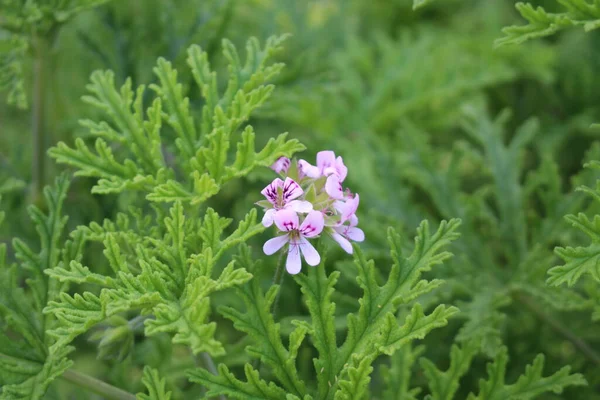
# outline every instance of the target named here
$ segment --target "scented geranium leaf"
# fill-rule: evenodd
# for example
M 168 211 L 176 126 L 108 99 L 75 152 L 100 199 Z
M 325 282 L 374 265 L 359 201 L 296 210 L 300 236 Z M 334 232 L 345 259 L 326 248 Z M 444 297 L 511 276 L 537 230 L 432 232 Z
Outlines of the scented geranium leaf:
M 549 36 L 561 30 L 575 26 L 583 26 L 585 31 L 590 31 L 600 27 L 600 3 L 596 0 L 558 0 L 557 2 L 565 8 L 565 12 L 555 13 L 546 12 L 544 8 L 540 7 L 534 7 L 532 4 L 520 2 L 515 5 L 521 16 L 528 21 L 528 25 L 504 27 L 502 31 L 506 36 L 496 40 L 495 44 L 498 46 L 509 44 L 520 44 L 528 40 L 542 37 Z
M 112 279 L 109 277 L 94 273 L 91 272 L 88 267 L 83 266 L 80 262 L 73 260 L 70 263 L 68 268 L 58 267 L 52 268 L 45 270 L 45 273 L 52 278 L 61 282 L 80 283 L 90 283 L 105 286 L 112 286 Z
M 424 346 L 418 346 L 414 349 L 409 345 L 403 346 L 390 357 L 391 361 L 391 366 L 383 365 L 380 370 L 382 376 L 385 383 L 385 389 L 383 398 L 387 400 L 417 400 L 417 396 L 422 389 L 418 388 L 410 389 L 410 385 L 413 366 L 416 364 L 416 360 L 424 350 Z
M 204 202 L 209 198 L 218 193 L 219 187 L 215 181 L 207 173 L 201 174 L 195 170 L 192 174 L 193 189 L 190 191 L 183 186 L 180 182 L 173 180 L 168 180 L 166 183 L 156 186 L 153 190 L 146 198 L 151 201 L 160 202 L 173 202 L 177 201 L 188 202 L 193 206 Z
M 257 279 L 253 279 L 246 285 L 236 288 L 237 293 L 243 300 L 246 307 L 244 311 L 238 310 L 231 307 L 220 307 L 219 311 L 227 318 L 234 322 L 234 327 L 238 330 L 246 333 L 254 339 L 254 345 L 248 347 L 247 351 L 253 356 L 259 358 L 265 364 L 269 366 L 272 372 L 287 392 L 302 398 L 306 393 L 305 383 L 299 377 L 294 358 L 289 356 L 298 348 L 299 343 L 290 343 L 291 352 L 287 350 L 281 340 L 279 324 L 275 322 L 270 311 L 271 306 L 275 299 L 279 286 L 272 286 L 267 293 L 263 294 Z M 302 339 L 304 335 L 299 335 L 295 338 L 297 342 Z
M 440 305 L 434 309 L 434 311 L 427 315 L 423 313 L 421 305 L 417 302 L 413 307 L 410 313 L 406 318 L 402 326 L 398 326 L 396 318 L 391 313 L 387 315 L 382 331 L 384 338 L 382 345 L 378 348 L 380 352 L 390 355 L 403 345 L 415 339 L 421 339 L 425 337 L 427 333 L 433 329 L 446 326 L 449 318 L 458 312 L 458 308 L 452 306 L 448 307 Z
M 382 352 L 392 354 L 401 346 L 417 338 L 422 338 L 429 330 L 445 325 L 448 318 L 458 310 L 454 307 L 439 306 L 430 314 L 425 316 L 417 303 L 413 308 L 402 327 L 398 325 L 395 313 L 402 302 L 403 297 L 413 289 L 422 273 L 429 270 L 434 265 L 439 264 L 451 256 L 449 252 L 441 250 L 458 237 L 457 229 L 461 220 L 452 220 L 448 222 L 443 220 L 435 234 L 430 234 L 428 222 L 423 222 L 419 228 L 412 253 L 407 257 L 403 257 L 401 252 L 402 242 L 398 234 L 392 228 L 387 232 L 391 249 L 391 256 L 394 261 L 389 276 L 382 287 L 376 281 L 374 261 L 365 259 L 361 249 L 355 246 L 355 263 L 358 268 L 357 281 L 365 293 L 359 301 L 359 312 L 348 315 L 348 336 L 337 354 L 334 376 L 345 378 L 350 364 L 350 357 L 354 354 L 360 357 L 372 356 Z M 329 390 L 325 398 L 332 398 L 332 390 Z M 331 384 L 335 389 L 336 383 Z
M 159 79 L 160 85 L 154 84 L 150 86 L 162 99 L 167 109 L 167 113 L 163 113 L 163 117 L 176 133 L 178 137 L 176 141 L 176 145 L 179 151 L 179 156 L 184 160 L 189 160 L 194 156 L 198 145 L 198 137 L 193 119 L 190 112 L 189 104 L 189 100 L 184 94 L 182 85 L 177 80 L 177 71 L 173 69 L 171 63 L 163 58 L 159 58 L 155 67 L 154 72 Z
M 148 366 L 145 366 L 143 371 L 142 382 L 148 391 L 148 394 L 144 394 L 140 393 L 136 396 L 138 400 L 171 400 L 171 392 L 166 390 L 166 382 L 164 378 L 161 379 L 157 370 L 152 368 Z
M 187 376 L 192 381 L 200 384 L 208 388 L 206 395 L 207 399 L 213 397 L 220 395 L 225 395 L 230 398 L 244 400 L 280 400 L 286 398 L 286 391 L 273 383 L 268 383 L 261 379 L 258 372 L 250 364 L 246 364 L 244 368 L 246 377 L 246 382 L 237 379 L 228 369 L 225 365 L 221 364 L 218 368 L 219 374 L 215 376 L 205 369 L 197 369 L 188 371 Z
M 300 285 L 311 317 L 310 335 L 315 346 L 319 353 L 319 358 L 314 362 L 315 368 L 323 378 L 318 380 L 318 388 L 319 398 L 323 398 L 329 390 L 329 383 L 335 381 L 335 369 L 338 353 L 335 326 L 335 304 L 331 299 L 335 285 L 340 274 L 336 271 L 327 276 L 324 268 L 309 268 L 306 274 L 299 274 L 294 277 Z
M 436 367 L 434 363 L 427 359 L 421 357 L 420 363 L 427 378 L 427 384 L 431 393 L 427 398 L 431 400 L 452 400 L 456 392 L 459 388 L 459 380 L 469 369 L 472 359 L 480 346 L 474 342 L 470 342 L 461 348 L 456 345 L 452 346 L 450 354 L 450 365 L 447 371 L 442 371 Z
M 372 364 L 373 358 L 368 356 L 358 360 L 358 357 L 353 357 L 352 364 L 354 365 L 347 369 L 348 375 L 347 379 L 342 380 L 337 383 L 339 388 L 335 394 L 334 400 L 359 400 L 364 399 L 368 391 L 368 386 L 371 379 L 370 375 L 373 370 Z
M 487 365 L 488 380 L 480 380 L 480 387 L 478 395 L 470 394 L 468 400 L 523 400 L 535 398 L 545 392 L 561 393 L 564 388 L 568 386 L 575 386 L 586 385 L 586 381 L 581 374 L 570 374 L 570 367 L 564 367 L 550 376 L 543 377 L 544 358 L 541 354 L 537 356 L 532 364 L 527 366 L 524 374 L 520 376 L 514 384 L 506 384 L 505 379 L 506 367 L 508 360 L 508 355 L 505 347 L 498 354 L 495 360 Z
M 0 395 L 0 400 L 23 400 L 40 399 L 44 398 L 49 385 L 55 379 L 61 375 L 72 366 L 73 362 L 68 359 L 67 355 L 74 349 L 70 347 L 53 347 L 50 350 L 44 362 L 37 369 L 30 369 L 31 367 L 20 362 L 19 366 L 29 369 L 32 373 L 29 378 L 17 384 L 13 384 L 3 385 Z M 13 368 L 17 366 L 13 364 Z
M 260 152 L 255 153 L 255 134 L 252 127 L 248 126 L 242 133 L 242 140 L 238 142 L 236 155 L 234 163 L 226 168 L 226 174 L 224 181 L 247 175 L 251 171 L 255 168 L 260 167 L 269 167 L 280 157 L 290 157 L 295 153 L 305 150 L 305 146 L 295 139 L 287 140 L 287 133 L 280 134 L 277 138 L 271 138 Z
M 548 271 L 549 277 L 546 282 L 551 285 L 556 286 L 567 283 L 568 287 L 574 285 L 583 274 L 588 274 L 600 283 L 600 216 L 596 215 L 591 221 L 585 214 L 581 213 L 576 216 L 571 214 L 565 218 L 575 227 L 579 229 L 589 236 L 592 242 L 588 247 L 557 247 L 554 252 L 566 263 L 552 268 Z

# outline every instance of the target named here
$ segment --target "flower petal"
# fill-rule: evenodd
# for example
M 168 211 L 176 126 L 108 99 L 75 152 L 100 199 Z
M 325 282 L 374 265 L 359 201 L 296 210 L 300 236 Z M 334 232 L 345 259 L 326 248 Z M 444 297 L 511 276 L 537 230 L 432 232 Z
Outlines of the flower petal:
M 320 262 L 321 259 L 319 254 L 312 244 L 308 242 L 307 238 L 302 237 L 299 245 L 305 260 L 311 266 L 317 266 Z
M 283 203 L 286 203 L 301 196 L 304 193 L 299 184 L 290 178 L 288 176 L 283 184 L 283 191 L 282 195 L 283 199 Z
M 262 226 L 269 227 L 273 224 L 273 219 L 276 212 L 276 210 L 274 209 L 268 209 L 265 213 L 262 219 L 262 223 L 264 225 Z
M 349 227 L 346 231 L 346 236 L 351 240 L 358 242 L 360 242 L 364 241 L 365 237 L 364 233 L 361 228 L 353 227 Z
M 281 179 L 277 178 L 273 180 L 271 184 L 270 184 L 261 191 L 261 194 L 263 194 L 271 204 L 276 205 L 277 203 L 278 194 L 277 192 L 279 187 L 282 187 L 284 183 Z
M 276 212 L 274 216 L 274 221 L 276 225 L 280 230 L 285 232 L 293 230 L 298 229 L 299 221 L 298 214 L 297 216 L 296 212 L 290 209 L 284 209 Z
M 292 200 L 292 201 L 286 204 L 285 208 L 289 208 L 293 210 L 298 213 L 307 213 L 313 210 L 313 204 L 308 201 L 296 200 Z
M 302 235 L 306 237 L 312 237 L 316 236 L 322 232 L 324 225 L 324 219 L 323 214 L 319 211 L 315 211 L 313 210 L 307 214 L 299 229 Z
M 348 170 L 344 163 L 343 164 L 343 160 L 341 156 L 338 156 L 335 161 L 335 168 L 336 172 L 339 177 L 340 182 L 344 181 L 347 175 Z
M 273 254 L 283 247 L 289 240 L 289 239 L 288 235 L 281 235 L 283 236 L 278 236 L 268 240 L 263 246 L 263 252 L 267 255 L 271 255 Z
M 317 166 L 321 176 L 326 174 L 325 169 L 329 173 L 335 172 L 334 169 L 330 171 L 328 169 L 335 166 L 335 153 L 332 151 L 321 151 L 317 153 Z
M 325 189 L 327 193 L 331 198 L 336 199 L 343 199 L 344 196 L 342 186 L 338 176 L 335 174 L 333 174 L 328 177 L 326 182 Z
M 299 169 L 304 175 L 309 177 L 310 178 L 316 178 L 320 177 L 320 173 L 319 168 L 312 165 L 307 162 L 308 161 L 303 160 L 299 160 L 298 165 Z
M 345 251 L 349 254 L 353 254 L 353 249 L 351 243 L 345 238 L 340 234 L 336 232 L 332 232 L 331 236 L 342 248 Z
M 298 244 L 291 244 L 289 249 L 287 258 L 286 263 L 286 268 L 287 272 L 293 275 L 298 274 L 301 270 L 301 266 L 300 249 Z
M 334 207 L 340 212 L 341 216 L 340 223 L 343 223 L 348 220 L 351 220 L 355 213 L 358 207 L 359 203 L 359 195 L 355 194 L 353 198 L 349 199 L 344 202 L 338 201 L 334 203 Z
M 290 159 L 286 157 L 280 157 L 270 168 L 274 170 L 277 173 L 287 173 L 288 170 L 290 165 Z

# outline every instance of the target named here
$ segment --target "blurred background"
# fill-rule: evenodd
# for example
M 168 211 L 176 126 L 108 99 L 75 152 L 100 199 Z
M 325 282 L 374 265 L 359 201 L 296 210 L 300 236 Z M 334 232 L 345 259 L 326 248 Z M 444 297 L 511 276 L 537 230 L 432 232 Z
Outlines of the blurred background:
M 185 62 L 187 48 L 194 43 L 207 50 L 211 64 L 217 71 L 226 68 L 220 41 L 227 37 L 241 49 L 250 35 L 263 41 L 272 34 L 292 33 L 278 59 L 287 65 L 276 79 L 274 96 L 251 119 L 260 144 L 284 131 L 305 144 L 308 150 L 299 156 L 312 162 L 317 151 L 330 149 L 342 156 L 349 169 L 348 186 L 361 195 L 359 216 L 367 237 L 362 248 L 381 265 L 389 265 L 385 227 L 392 225 L 410 237 L 420 221 L 463 218 L 462 237 L 452 250 L 456 257 L 430 274 L 450 282 L 427 298 L 426 308 L 444 302 L 457 305 L 464 312 L 447 327 L 433 332 L 425 341 L 427 357 L 446 369 L 451 343 L 481 342 L 481 355 L 464 379 L 459 398 L 477 387 L 487 361 L 503 343 L 510 349 L 509 377 L 517 377 L 538 352 L 547 354 L 547 373 L 570 363 L 591 385 L 543 398 L 600 399 L 600 335 L 591 314 L 598 287 L 584 282 L 574 289 L 545 287 L 547 270 L 560 262 L 552 253 L 553 246 L 585 244 L 585 240 L 562 219 L 565 214 L 582 211 L 597 212 L 597 208 L 573 189 L 580 184 L 594 185 L 597 176 L 583 168 L 584 160 L 599 159 L 598 132 L 589 126 L 600 121 L 600 82 L 596 79 L 600 64 L 600 35 L 575 29 L 517 46 L 494 47 L 503 27 L 523 23 L 511 0 L 439 0 L 413 11 L 413 0 L 134 0 L 110 1 L 45 27 L 37 44 L 26 47 L 13 44 L 0 29 L 0 70 L 5 91 L 0 102 L 0 193 L 7 220 L 0 228 L 0 240 L 7 242 L 16 236 L 34 241 L 35 233 L 26 213 L 26 204 L 40 202 L 40 189 L 62 169 L 44 154 L 59 141 L 72 142 L 89 134 L 78 120 L 101 118 L 97 110 L 81 101 L 92 70 L 113 69 L 118 85 L 130 76 L 134 86 L 156 82 L 152 68 L 159 56 L 172 61 L 193 105 L 202 101 Z M 67 200 L 70 227 L 113 217 L 132 201 L 126 197 L 90 195 L 92 180 L 76 177 Z M 212 205 L 224 216 L 240 219 L 259 198 L 259 192 L 271 178 L 270 171 L 258 171 L 246 180 L 229 183 Z M 333 268 L 344 269 L 337 310 L 343 331 L 344 315 L 356 308 L 350 259 L 334 248 L 328 254 Z M 282 325 L 303 309 L 291 284 Z M 560 7 L 555 0 L 531 2 L 552 11 Z M 125 386 L 129 383 L 113 368 L 111 377 Z M 423 373 L 415 373 L 414 385 L 423 384 Z M 140 354 L 128 358 L 128 363 L 142 363 Z

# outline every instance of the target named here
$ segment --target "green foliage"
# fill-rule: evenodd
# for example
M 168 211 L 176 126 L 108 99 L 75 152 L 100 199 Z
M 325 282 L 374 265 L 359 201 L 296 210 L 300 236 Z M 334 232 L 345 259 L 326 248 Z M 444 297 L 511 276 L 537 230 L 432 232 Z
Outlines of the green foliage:
M 39 1 L 3 0 L 0 4 L 1 13 L 0 20 L 0 91 L 8 91 L 8 103 L 13 104 L 20 108 L 26 108 L 28 103 L 25 88 L 23 71 L 27 62 L 27 49 L 37 46 L 38 36 L 49 36 L 59 26 L 76 14 L 86 9 L 92 8 L 107 2 L 109 0 L 73 0 L 54 2 Z
M 143 105 L 145 86 L 141 86 L 134 92 L 130 79 L 118 91 L 115 86 L 114 75 L 111 71 L 93 73 L 88 89 L 93 95 L 84 97 L 85 101 L 102 110 L 109 120 L 98 122 L 86 120 L 81 123 L 96 137 L 94 152 L 81 139 L 77 139 L 73 148 L 61 142 L 49 152 L 57 161 L 78 168 L 76 175 L 100 178 L 91 192 L 104 194 L 135 190 L 147 193 L 146 198 L 153 202 L 171 202 L 178 201 L 198 205 L 216 194 L 222 184 L 232 179 L 244 176 L 257 167 L 270 166 L 279 156 L 288 156 L 305 148 L 296 139 L 286 140 L 287 134 L 282 134 L 268 142 L 259 152 L 255 152 L 255 134 L 251 126 L 246 126 L 237 145 L 237 153 L 230 163 L 228 153 L 234 133 L 269 96 L 274 86 L 266 83 L 282 69 L 282 63 L 268 64 L 284 37 L 269 39 L 262 50 L 256 39 L 250 39 L 247 44 L 246 63 L 241 65 L 238 53 L 229 41 L 223 41 L 224 54 L 230 63 L 226 92 L 219 96 L 217 75 L 210 70 L 207 53 L 193 45 L 188 51 L 188 63 L 205 101 L 201 113 L 201 124 L 197 127 L 191 116 L 189 100 L 184 94 L 183 84 L 177 82 L 177 73 L 166 60 L 160 58 L 154 71 L 160 83 L 150 85 L 156 96 L 144 114 Z M 163 122 L 175 133 L 174 137 L 164 133 Z M 179 168 L 186 174 L 183 180 L 175 179 Z M 121 147 L 120 155 L 114 154 L 110 144 Z M 167 161 L 174 158 L 180 164 L 174 165 Z
M 505 349 L 503 349 L 495 360 L 487 365 L 488 380 L 480 380 L 480 391 L 478 395 L 470 394 L 468 400 L 499 399 L 532 399 L 545 392 L 561 393 L 564 387 L 572 385 L 585 385 L 587 381 L 579 374 L 570 374 L 570 367 L 564 367 L 550 376 L 544 377 L 542 373 L 544 365 L 544 355 L 538 355 L 532 364 L 527 366 L 524 374 L 520 376 L 514 384 L 506 384 L 505 379 L 506 365 L 508 361 L 508 357 Z
M 37 229 L 40 239 L 40 251 L 36 252 L 27 244 L 17 239 L 12 243 L 21 266 L 5 264 L 5 246 L 0 247 L 0 320 L 2 329 L 0 333 L 0 380 L 2 387 L 0 399 L 41 399 L 52 381 L 70 367 L 73 363 L 66 357 L 73 349 L 56 341 L 48 332 L 57 325 L 57 319 L 51 315 L 45 315 L 42 311 L 46 303 L 58 298 L 66 288 L 65 284 L 47 278 L 44 274 L 44 269 L 79 261 L 84 238 L 80 235 L 75 235 L 61 246 L 61 240 L 67 217 L 62 215 L 62 206 L 69 187 L 69 178 L 63 174 L 56 181 L 54 188 L 46 188 L 44 192 L 48 209 L 47 214 L 34 206 L 29 207 L 29 214 Z M 26 288 L 21 288 L 17 281 L 26 276 Z
M 344 342 L 338 346 L 333 321 L 335 306 L 331 298 L 340 273 L 336 271 L 328 275 L 322 267 L 309 269 L 307 274 L 300 274 L 295 277 L 301 288 L 311 317 L 310 322 L 294 321 L 296 327 L 290 335 L 288 348 L 283 344 L 279 328 L 269 310 L 277 296 L 278 286 L 273 286 L 264 294 L 255 279 L 238 290 L 246 306 L 245 312 L 226 306 L 219 311 L 234 322 L 236 329 L 246 333 L 253 339 L 253 345 L 247 348 L 248 354 L 268 366 L 279 384 L 268 383 L 260 379 L 257 372 L 248 364 L 245 368 L 247 382 L 239 381 L 222 365 L 217 378 L 205 370 L 190 371 L 191 379 L 208 387 L 211 395 L 223 394 L 240 399 L 252 399 L 260 392 L 269 393 L 270 399 L 288 392 L 288 398 L 365 399 L 373 363 L 377 357 L 384 354 L 391 355 L 414 340 L 423 338 L 429 331 L 446 325 L 449 318 L 459 310 L 441 305 L 426 316 L 417 302 L 402 323 L 398 323 L 397 311 L 417 297 L 437 287 L 418 277 L 452 255 L 443 249 L 457 238 L 458 220 L 443 221 L 436 232 L 431 234 L 426 221 L 419 227 L 413 251 L 408 257 L 403 257 L 400 249 L 403 244 L 398 234 L 391 229 L 388 234 L 392 257 L 394 261 L 384 285 L 379 285 L 375 278 L 375 266 L 373 260 L 367 260 L 359 248 L 355 247 L 355 264 L 358 270 L 357 282 L 363 290 L 357 311 L 348 315 L 349 333 Z M 306 384 L 300 377 L 296 365 L 296 358 L 306 334 L 310 336 L 319 355 L 314 361 L 318 385 L 315 393 L 308 392 Z M 253 263 L 245 250 L 237 261 L 243 265 Z M 255 266 L 247 269 L 257 270 Z
M 171 392 L 166 390 L 166 385 L 165 380 L 160 378 L 158 371 L 149 367 L 145 367 L 143 371 L 143 375 L 142 382 L 146 387 L 149 393 L 148 395 L 144 394 L 138 394 L 137 396 L 138 400 L 171 400 Z
M 518 2 L 515 6 L 523 18 L 527 20 L 528 24 L 524 26 L 513 26 L 507 27 L 502 30 L 506 36 L 495 41 L 497 46 L 509 44 L 520 44 L 528 40 L 552 35 L 561 30 L 575 26 L 583 25 L 585 31 L 588 32 L 596 29 L 600 27 L 600 2 L 597 0 L 556 0 L 565 10 L 564 12 L 556 13 L 547 12 L 542 6 L 535 7 L 529 3 Z

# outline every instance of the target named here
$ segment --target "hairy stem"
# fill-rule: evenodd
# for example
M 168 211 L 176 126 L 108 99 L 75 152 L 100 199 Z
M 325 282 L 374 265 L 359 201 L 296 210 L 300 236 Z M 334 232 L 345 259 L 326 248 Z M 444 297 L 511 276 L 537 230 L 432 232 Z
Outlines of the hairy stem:
M 93 392 L 108 399 L 121 400 L 136 400 L 136 396 L 128 392 L 85 374 L 71 370 L 67 370 L 62 376 L 62 378 L 91 392 Z
M 32 182 L 32 198 L 36 203 L 43 190 L 45 182 L 45 138 L 44 134 L 45 110 L 45 81 L 44 72 L 46 57 L 50 43 L 40 35 L 36 35 L 33 39 L 34 60 L 33 73 L 32 126 L 32 172 L 31 176 Z
M 538 317 L 542 321 L 548 324 L 551 328 L 571 342 L 583 355 L 596 364 L 600 366 L 600 356 L 588 343 L 562 324 L 549 315 L 537 304 L 533 300 L 527 296 L 522 294 L 517 294 L 515 297 L 528 309 Z

